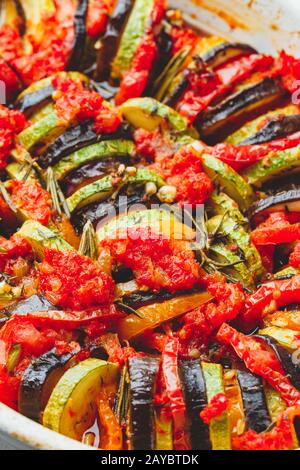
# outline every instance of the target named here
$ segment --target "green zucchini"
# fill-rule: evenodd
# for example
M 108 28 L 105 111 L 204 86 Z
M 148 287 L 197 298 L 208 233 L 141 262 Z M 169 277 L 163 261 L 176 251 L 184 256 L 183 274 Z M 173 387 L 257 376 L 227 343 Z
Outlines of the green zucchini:
M 297 274 L 299 274 L 299 270 L 293 267 L 289 266 L 288 267 L 283 269 L 275 274 L 274 273 L 274 278 L 277 279 L 288 277 L 292 277 Z
M 243 176 L 248 183 L 258 188 L 268 181 L 281 177 L 300 172 L 300 145 L 294 148 L 277 152 L 272 152 L 255 164 L 251 166 L 243 172 Z
M 61 159 L 53 168 L 55 174 L 57 179 L 60 180 L 70 172 L 91 161 L 96 161 L 96 160 L 114 157 L 130 157 L 134 151 L 134 145 L 132 141 L 118 139 L 120 140 L 105 141 L 83 148 Z
M 293 352 L 298 349 L 299 339 L 299 332 L 294 330 L 272 326 L 259 330 L 259 335 L 265 336 L 269 336 L 274 339 L 283 347 L 291 352 Z
M 6 170 L 7 173 L 10 178 L 11 179 L 21 181 L 26 177 L 26 181 L 37 181 L 36 174 L 35 176 L 35 172 L 32 168 L 30 171 L 27 166 L 24 166 L 23 164 L 16 162 L 12 162 L 7 165 Z
M 83 434 L 94 422 L 97 414 L 96 407 L 96 399 L 103 386 L 118 382 L 119 370 L 118 365 L 109 363 L 99 359 L 87 359 L 70 369 L 64 374 L 55 387 L 51 395 L 43 415 L 43 425 L 55 431 L 74 439 L 81 440 Z
M 40 120 L 39 120 L 32 125 L 27 128 L 18 135 L 18 143 L 24 148 L 28 151 L 32 151 L 37 144 L 41 148 L 52 140 L 59 136 L 65 129 L 67 125 L 63 125 L 56 112 L 54 111 Z
M 229 422 L 227 412 L 224 412 L 221 416 L 213 419 L 210 423 L 210 437 L 212 444 L 212 450 L 231 450 L 231 435 Z M 203 371 L 205 381 L 208 403 L 217 393 L 225 393 L 223 374 L 223 370 L 222 365 L 202 362 L 201 366 Z
M 113 61 L 111 75 L 113 80 L 121 80 L 127 70 L 129 70 L 136 51 L 140 41 L 145 33 L 148 25 L 150 25 L 150 20 L 151 14 L 154 4 L 154 0 L 136 0 L 130 15 L 126 26 L 121 38 L 120 44 L 116 56 Z
M 198 152 L 200 150 L 203 166 L 208 175 L 219 184 L 222 190 L 238 203 L 241 210 L 244 211 L 249 208 L 255 197 L 255 195 L 250 185 L 246 182 L 244 178 L 240 175 L 228 165 L 220 160 L 204 152 L 201 143 L 198 142 L 193 145 Z
M 253 288 L 254 286 L 253 277 L 250 272 L 246 264 L 240 256 L 228 248 L 225 244 L 221 243 L 215 243 L 210 246 L 209 251 L 209 255 L 211 259 L 219 263 L 226 264 L 231 264 L 232 266 L 221 268 L 217 268 L 228 275 L 232 281 L 240 282 L 244 286 L 248 288 Z
M 224 192 L 214 191 L 209 201 L 209 208 L 212 209 L 212 215 L 222 215 L 226 213 L 230 214 L 230 217 L 234 219 L 238 223 L 241 225 L 248 225 L 248 220 L 241 212 L 237 203 L 231 198 L 226 194 Z
M 126 101 L 120 108 L 126 120 L 135 128 L 141 128 L 151 132 L 158 128 L 159 126 L 164 125 L 174 131 L 179 133 L 183 133 L 189 131 L 197 138 L 197 132 L 189 127 L 188 121 L 182 116 L 171 108 L 153 98 L 136 98 Z
M 182 239 L 192 241 L 196 235 L 192 229 L 178 221 L 173 213 L 162 209 L 153 209 L 149 210 L 141 210 L 132 212 L 127 215 L 115 218 L 110 221 L 104 226 L 99 228 L 97 232 L 98 239 L 101 240 L 113 238 L 119 230 L 128 229 L 140 226 L 149 226 L 157 233 L 163 233 L 168 237 L 173 237 L 177 239 Z
M 54 248 L 58 250 L 65 251 L 70 251 L 74 250 L 58 233 L 44 226 L 38 222 L 34 221 L 26 221 L 23 225 L 19 230 L 17 234 L 24 238 L 31 244 L 33 249 L 35 253 L 39 259 L 43 259 L 44 248 Z
M 294 115 L 299 113 L 298 107 L 294 105 L 290 105 L 284 108 L 280 108 L 265 114 L 254 120 L 249 122 L 237 131 L 228 137 L 226 140 L 227 143 L 235 145 L 239 145 L 243 141 L 256 134 L 256 133 L 261 127 L 265 121 L 271 118 L 275 118 L 277 116 L 285 116 Z

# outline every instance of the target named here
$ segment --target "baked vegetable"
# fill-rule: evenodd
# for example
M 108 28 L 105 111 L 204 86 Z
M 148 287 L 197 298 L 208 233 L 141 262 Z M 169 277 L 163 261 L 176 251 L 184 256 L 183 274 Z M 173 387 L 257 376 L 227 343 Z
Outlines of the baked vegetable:
M 43 414 L 43 425 L 66 436 L 81 440 L 83 433 L 92 426 L 96 417 L 96 399 L 97 395 L 105 385 L 109 385 L 118 381 L 119 370 L 117 366 L 98 359 L 87 359 L 67 371 L 61 378 L 55 387 L 51 395 Z
M 130 385 L 130 389 L 129 430 L 128 438 L 130 450 L 155 450 L 154 399 L 154 388 L 159 366 L 157 359 L 148 357 L 135 357 L 129 359 L 128 366 Z

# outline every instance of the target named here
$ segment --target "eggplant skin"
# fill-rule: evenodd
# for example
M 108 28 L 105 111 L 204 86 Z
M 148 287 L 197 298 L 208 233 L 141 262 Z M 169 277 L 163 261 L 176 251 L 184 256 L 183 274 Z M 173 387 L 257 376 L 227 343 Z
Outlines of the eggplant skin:
M 207 404 L 207 399 L 205 381 L 199 360 L 182 360 L 179 367 L 180 372 L 180 376 L 183 388 L 185 401 L 188 415 L 190 422 L 190 430 L 192 446 L 193 450 L 211 450 L 211 445 L 209 431 L 209 427 L 203 422 L 199 416 L 199 413 L 204 409 Z
M 269 415 L 263 387 L 263 382 L 261 378 L 252 374 L 252 373 L 245 370 L 238 370 L 237 376 L 242 395 L 246 420 L 248 428 L 257 432 L 258 433 L 264 432 L 271 424 L 271 419 Z
M 141 193 L 137 191 L 134 195 L 129 195 L 126 200 L 118 199 L 114 200 L 110 198 L 106 201 L 93 203 L 82 208 L 76 211 L 72 214 L 71 221 L 72 224 L 75 228 L 78 234 L 82 233 L 83 228 L 87 221 L 90 220 L 96 229 L 97 225 L 101 222 L 103 223 L 104 219 L 107 221 L 111 218 L 129 209 L 132 205 L 139 204 L 145 204 L 144 197 L 144 189 Z
M 256 226 L 264 220 L 264 215 L 271 211 L 280 210 L 289 210 L 289 205 L 298 201 L 300 206 L 300 186 L 299 188 L 289 189 L 267 197 L 258 201 L 251 206 L 248 213 L 248 217 L 253 225 Z M 292 210 L 292 206 L 290 209 Z
M 86 184 L 102 177 L 109 174 L 116 173 L 120 165 L 120 164 L 124 163 L 126 165 L 130 163 L 129 159 L 123 159 L 110 158 L 106 159 L 95 161 L 90 162 L 71 172 L 67 174 L 65 178 L 61 181 L 61 188 L 66 196 L 67 197 L 71 196 L 75 191 L 85 183 Z
M 110 66 L 117 52 L 122 32 L 125 26 L 134 4 L 134 0 L 117 0 L 116 6 L 108 23 L 106 31 L 101 41 L 101 46 L 98 52 L 97 63 L 97 70 L 96 79 L 100 82 L 105 82 L 109 80 L 111 71 L 111 67 Z
M 273 351 L 277 357 L 280 362 L 283 369 L 289 377 L 292 383 L 297 390 L 300 390 L 300 367 L 293 360 L 292 354 L 278 343 L 275 339 L 268 336 L 260 335 L 256 335 L 255 338 L 262 339 Z
M 213 145 L 223 140 L 238 129 L 248 121 L 257 117 L 263 112 L 265 112 L 276 107 L 287 98 L 287 92 L 283 88 L 280 80 L 270 78 L 266 78 L 261 81 L 245 88 L 231 95 L 213 107 L 208 108 L 200 114 L 195 123 L 195 126 L 199 132 L 202 139 L 208 144 Z
M 205 62 L 210 66 L 214 67 L 219 66 L 232 59 L 258 53 L 255 49 L 248 45 L 243 43 L 230 43 L 224 42 L 209 50 L 209 51 L 200 57 Z
M 85 50 L 87 35 L 86 26 L 86 22 L 89 0 L 77 0 L 78 2 L 74 20 L 75 37 L 73 45 L 72 52 L 67 65 L 66 70 L 70 71 L 74 70 L 78 70 L 78 64 L 81 64 Z
M 265 143 L 270 142 L 277 139 L 286 137 L 292 134 L 300 131 L 300 115 L 293 115 L 289 116 L 285 116 L 270 120 L 261 130 L 254 135 L 243 141 L 238 146 L 247 145 L 252 145 Z
M 30 93 L 26 94 L 23 98 L 16 102 L 15 108 L 27 115 L 32 111 L 34 107 L 44 104 L 47 101 L 51 99 L 54 92 L 54 88 L 51 84 L 40 89 Z
M 35 294 L 30 297 L 24 300 L 22 300 L 11 305 L 0 313 L 4 315 L 9 318 L 13 315 L 30 313 L 35 312 L 39 312 L 48 311 L 54 308 L 53 304 L 52 304 L 44 297 L 40 295 Z M 59 309 L 56 306 L 55 309 Z
M 131 138 L 131 133 L 128 125 L 122 124 L 118 130 L 114 133 L 106 134 L 98 134 L 94 129 L 94 121 L 87 121 L 83 123 L 72 127 L 68 129 L 61 135 L 48 147 L 46 152 L 39 157 L 39 165 L 44 169 L 57 163 L 63 158 L 80 149 L 99 142 L 112 139 Z
M 154 450 L 155 446 L 154 400 L 154 389 L 159 367 L 159 362 L 157 359 L 148 357 L 135 357 L 129 359 L 128 363 L 130 383 L 130 410 L 129 414 L 130 424 L 130 434 L 129 438 L 132 450 Z
M 19 411 L 24 415 L 38 422 L 40 421 L 43 410 L 46 405 L 52 391 L 61 376 L 68 361 L 72 358 L 73 354 L 69 353 L 61 355 L 57 354 L 56 349 L 53 349 L 32 362 L 26 370 L 23 376 L 19 392 Z M 47 381 L 51 381 L 51 386 L 47 391 Z M 53 376 L 54 372 L 56 376 Z

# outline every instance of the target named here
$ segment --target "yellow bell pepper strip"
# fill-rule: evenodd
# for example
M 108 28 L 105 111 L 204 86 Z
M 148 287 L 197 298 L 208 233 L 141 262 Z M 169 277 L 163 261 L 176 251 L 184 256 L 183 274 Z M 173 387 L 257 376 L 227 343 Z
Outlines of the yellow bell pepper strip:
M 129 340 L 144 333 L 147 330 L 154 329 L 163 323 L 176 318 L 212 300 L 212 295 L 207 292 L 200 292 L 194 294 L 182 296 L 160 303 L 157 303 L 143 307 L 137 310 L 137 314 L 131 314 L 120 320 L 118 324 L 118 333 L 121 339 L 125 340 Z
M 109 401 L 109 397 L 105 389 L 100 394 L 97 400 L 100 429 L 100 445 L 101 449 L 106 450 L 123 450 L 123 432 L 122 427 L 118 422 L 116 417 L 110 405 Z

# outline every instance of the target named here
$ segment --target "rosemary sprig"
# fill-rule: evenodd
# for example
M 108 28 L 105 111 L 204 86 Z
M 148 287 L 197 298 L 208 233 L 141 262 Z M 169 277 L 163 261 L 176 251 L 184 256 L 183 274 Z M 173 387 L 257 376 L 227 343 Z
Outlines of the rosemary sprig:
M 54 174 L 53 170 L 50 166 L 47 171 L 47 190 L 50 194 L 52 198 L 54 208 L 59 215 L 66 215 L 67 218 L 70 218 L 71 216 L 70 210 L 67 202 Z
M 126 422 L 128 410 L 129 402 L 129 388 L 130 382 L 128 370 L 127 366 L 124 366 L 122 370 L 117 397 L 114 409 L 114 412 L 119 423 L 122 424 Z
M 2 195 L 4 200 L 12 211 L 15 213 L 17 213 L 17 209 L 15 205 L 14 205 L 8 192 L 3 182 L 0 182 L 0 191 Z
M 82 236 L 79 248 L 79 253 L 84 256 L 89 256 L 92 260 L 97 260 L 99 256 L 98 243 L 97 236 L 95 230 L 91 221 L 90 220 L 88 220 L 84 227 Z
M 136 310 L 129 306 L 118 300 L 114 303 L 122 309 L 126 311 L 130 314 L 132 314 L 136 316 L 141 319 L 145 318 L 139 314 Z

